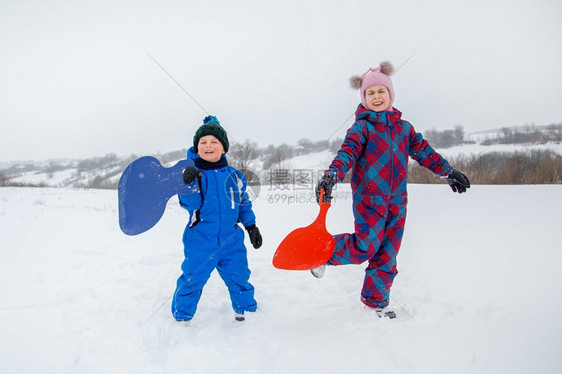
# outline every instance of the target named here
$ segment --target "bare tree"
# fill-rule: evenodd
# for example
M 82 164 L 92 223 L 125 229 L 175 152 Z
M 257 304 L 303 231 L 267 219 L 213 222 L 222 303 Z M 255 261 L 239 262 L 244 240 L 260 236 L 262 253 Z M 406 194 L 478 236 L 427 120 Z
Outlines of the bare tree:
M 269 169 L 271 165 L 280 163 L 285 160 L 290 158 L 292 155 L 292 147 L 286 144 L 281 144 L 275 148 L 273 153 L 267 157 L 264 163 L 264 169 Z
M 434 128 L 429 129 L 431 130 L 424 131 L 424 138 L 430 142 L 432 146 L 439 148 L 448 148 L 454 146 L 459 145 L 464 143 L 464 129 L 462 125 L 458 125 L 452 130 L 448 129 L 439 131 Z
M 246 175 L 246 171 L 252 171 L 251 164 L 260 156 L 260 151 L 257 143 L 247 139 L 242 143 L 238 143 L 233 145 L 229 151 L 232 157 L 232 161 L 236 168 Z
M 303 139 L 298 140 L 297 145 L 300 146 L 301 146 L 306 149 L 312 149 L 313 147 L 313 143 L 310 139 L 306 138 L 301 138 Z
M 5 174 L 1 173 L 0 174 L 0 186 L 6 186 L 8 185 L 8 181 L 9 179 Z

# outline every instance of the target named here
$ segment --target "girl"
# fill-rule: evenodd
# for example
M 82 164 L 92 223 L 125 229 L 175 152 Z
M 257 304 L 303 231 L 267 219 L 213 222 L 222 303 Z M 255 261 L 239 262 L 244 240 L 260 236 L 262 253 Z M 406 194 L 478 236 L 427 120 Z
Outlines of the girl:
M 331 198 L 331 191 L 336 182 L 343 180 L 347 171 L 352 169 L 351 184 L 353 196 L 353 210 L 355 221 L 355 232 L 335 235 L 335 249 L 327 265 L 359 264 L 368 261 L 360 300 L 368 307 L 375 309 L 378 315 L 393 318 L 397 315 L 388 308 L 390 288 L 397 273 L 396 260 L 402 239 L 406 215 L 408 158 L 412 158 L 436 174 L 446 177 L 454 192 L 463 193 L 470 185 L 468 178 L 462 173 L 456 170 L 427 143 L 420 133 L 416 133 L 412 125 L 401 118 L 402 114 L 392 106 L 395 96 L 391 78 L 394 68 L 389 62 L 382 62 L 378 68 L 369 70 L 361 76 L 351 77 L 351 87 L 360 90 L 361 103 L 356 110 L 356 120 L 347 133 L 340 150 L 316 186 L 316 195 L 318 200 L 321 188 L 325 190 L 324 201 L 329 202 Z M 324 275 L 325 265 L 311 271 L 318 279 Z

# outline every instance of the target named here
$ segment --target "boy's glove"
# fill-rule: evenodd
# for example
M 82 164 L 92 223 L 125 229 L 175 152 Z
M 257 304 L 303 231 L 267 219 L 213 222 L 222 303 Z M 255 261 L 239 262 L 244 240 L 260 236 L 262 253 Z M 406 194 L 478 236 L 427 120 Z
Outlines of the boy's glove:
M 262 237 L 258 228 L 255 224 L 247 227 L 246 226 L 246 231 L 247 229 L 249 235 L 250 241 L 254 248 L 257 249 L 261 247 L 262 243 Z
M 451 173 L 446 177 L 448 183 L 454 192 L 462 193 L 466 192 L 467 188 L 470 188 L 470 183 L 468 178 L 461 172 L 457 170 L 453 169 Z
M 195 167 L 191 166 L 189 166 L 184 169 L 183 173 L 183 177 L 184 183 L 188 185 L 192 183 L 199 175 L 200 171 L 198 171 Z
M 334 176 L 331 174 L 324 174 L 317 184 L 315 191 L 316 197 L 316 201 L 319 202 L 321 190 L 324 189 L 325 192 L 323 198 L 323 202 L 330 203 L 333 198 L 331 194 L 333 187 L 336 183 Z

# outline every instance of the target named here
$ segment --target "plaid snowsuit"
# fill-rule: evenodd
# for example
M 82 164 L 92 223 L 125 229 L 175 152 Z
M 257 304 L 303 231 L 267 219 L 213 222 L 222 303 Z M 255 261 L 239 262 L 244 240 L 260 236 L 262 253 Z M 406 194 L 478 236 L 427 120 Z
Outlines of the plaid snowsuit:
M 338 181 L 342 181 L 347 171 L 353 168 L 351 182 L 353 197 L 353 210 L 355 221 L 355 233 L 335 235 L 335 249 L 328 265 L 359 264 L 368 260 L 361 297 L 363 303 L 371 307 L 386 307 L 389 303 L 389 291 L 397 272 L 396 259 L 400 246 L 405 225 L 407 198 L 407 172 L 409 157 L 438 175 L 446 175 L 452 171 L 452 167 L 423 138 L 421 134 L 416 132 L 410 123 L 401 119 L 401 112 L 397 110 L 379 112 L 369 111 L 359 104 L 356 114 L 356 121 L 348 131 L 341 147 L 326 173 L 332 174 Z

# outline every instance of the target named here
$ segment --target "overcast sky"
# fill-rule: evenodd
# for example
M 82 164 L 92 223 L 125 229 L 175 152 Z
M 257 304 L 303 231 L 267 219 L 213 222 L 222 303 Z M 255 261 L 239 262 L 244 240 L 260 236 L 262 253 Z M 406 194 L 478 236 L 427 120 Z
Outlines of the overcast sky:
M 393 78 L 396 95 L 395 105 L 418 131 L 452 128 L 460 123 L 467 133 L 506 126 L 530 124 L 543 125 L 562 122 L 562 2 L 541 0 L 387 1 L 311 1 L 299 0 L 265 1 L 0 1 L 0 161 L 102 156 L 107 153 L 147 155 L 191 146 L 193 134 L 207 113 L 216 114 L 234 143 L 250 139 L 262 146 L 285 143 L 294 144 L 301 138 L 318 140 L 344 136 L 359 100 L 359 93 L 349 88 L 349 77 L 389 59 L 399 70 Z M 199 104 L 195 103 L 150 56 L 154 58 Z

